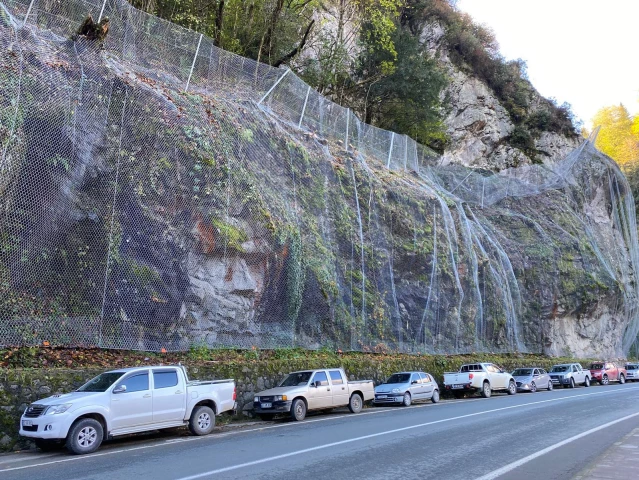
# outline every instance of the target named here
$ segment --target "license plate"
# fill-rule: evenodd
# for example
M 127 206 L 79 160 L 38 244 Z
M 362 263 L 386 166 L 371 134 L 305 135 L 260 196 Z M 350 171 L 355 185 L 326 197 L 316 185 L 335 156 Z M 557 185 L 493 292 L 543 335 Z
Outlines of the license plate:
M 464 385 L 462 384 L 455 384 L 451 387 L 454 389 L 460 389 L 464 388 Z
M 29 427 L 33 426 L 33 421 L 31 420 L 23 420 L 22 423 L 23 426 Z
M 261 403 L 261 408 L 265 409 L 268 408 L 272 408 L 272 403 L 268 402 L 270 403 Z
M 377 398 L 382 399 L 384 399 L 388 397 L 385 395 L 377 395 Z

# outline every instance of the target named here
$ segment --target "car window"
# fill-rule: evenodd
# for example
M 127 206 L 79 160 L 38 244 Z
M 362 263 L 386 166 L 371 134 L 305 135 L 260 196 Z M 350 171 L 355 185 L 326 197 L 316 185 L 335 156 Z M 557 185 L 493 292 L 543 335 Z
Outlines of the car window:
M 576 366 L 574 364 L 572 367 L 572 371 L 575 372 L 579 371 L 578 370 Z
M 158 389 L 172 387 L 178 385 L 178 380 L 177 371 L 173 370 L 169 371 L 153 371 L 154 389 Z
M 319 381 L 321 386 L 327 386 L 328 384 L 328 379 L 325 372 L 321 371 L 322 372 L 316 372 L 313 378 L 312 384 L 313 383 L 315 383 Z
M 428 374 L 420 373 L 421 380 L 423 384 L 428 383 L 431 381 L 429 376 Z
M 135 374 L 131 376 L 126 378 L 118 384 L 115 388 L 125 385 L 127 394 L 128 393 L 149 390 L 149 377 L 147 372 L 139 374 Z
M 343 384 L 343 379 L 340 371 L 336 370 L 330 370 L 329 373 L 331 380 L 332 384 L 335 385 Z
M 547 373 L 545 370 L 546 369 L 539 369 L 541 375 L 543 375 Z

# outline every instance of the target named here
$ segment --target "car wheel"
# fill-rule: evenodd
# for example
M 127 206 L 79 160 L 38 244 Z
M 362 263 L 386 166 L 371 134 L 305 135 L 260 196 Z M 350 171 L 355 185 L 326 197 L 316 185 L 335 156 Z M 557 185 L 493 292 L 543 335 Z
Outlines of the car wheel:
M 584 385 L 585 387 L 589 387 L 591 385 L 590 378 L 586 376 L 585 378 Z
M 517 389 L 516 384 L 512 379 L 509 383 L 508 389 L 507 391 L 508 395 L 513 395 L 517 393 Z
M 622 373 L 619 378 L 619 382 L 620 384 L 624 384 L 625 382 L 625 377 Z
M 100 422 L 92 418 L 82 418 L 75 422 L 72 426 L 67 437 L 66 446 L 69 451 L 74 454 L 84 454 L 91 453 L 97 450 L 101 444 L 103 439 L 103 428 Z
M 356 393 L 351 396 L 349 403 L 349 410 L 353 413 L 360 413 L 363 407 L 363 402 L 362 397 L 358 394 Z
M 554 387 L 554 386 L 551 380 L 549 380 L 548 383 L 547 389 L 548 391 L 552 391 Z
M 58 450 L 62 448 L 63 444 L 58 440 L 52 440 L 35 438 L 35 444 L 37 448 L 44 452 L 49 452 Z
M 600 383 L 603 385 L 608 385 L 609 383 L 609 379 L 607 375 L 604 375 Z
M 431 398 L 432 403 L 438 403 L 440 400 L 440 394 L 438 389 L 435 389 Z
M 291 409 L 291 415 L 293 419 L 297 421 L 301 421 L 305 418 L 307 409 L 304 400 L 298 398 L 298 399 L 294 400 Z
M 215 413 L 209 406 L 200 406 L 194 408 L 194 409 L 189 420 L 189 429 L 192 434 L 198 436 L 207 435 L 211 433 L 215 426 Z
M 575 383 L 574 378 L 570 378 L 570 388 L 575 388 Z
M 264 421 L 272 421 L 275 415 L 274 414 L 266 413 L 264 414 L 258 414 L 259 418 Z
M 530 392 L 535 393 L 537 390 L 536 384 L 533 382 L 532 381 L 530 389 L 531 388 Z
M 491 396 L 492 390 L 491 392 L 491 387 L 488 381 L 487 381 L 483 383 L 483 384 L 481 392 L 481 396 L 484 398 L 488 398 Z
M 411 405 L 411 400 L 412 402 L 411 395 L 409 392 L 405 392 L 404 396 L 403 394 L 402 405 L 406 407 L 407 407 Z

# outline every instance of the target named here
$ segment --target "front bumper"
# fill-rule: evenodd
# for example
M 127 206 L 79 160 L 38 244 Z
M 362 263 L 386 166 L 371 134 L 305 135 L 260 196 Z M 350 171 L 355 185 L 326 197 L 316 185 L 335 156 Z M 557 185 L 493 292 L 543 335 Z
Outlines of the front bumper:
M 568 378 L 561 377 L 557 378 L 555 377 L 551 377 L 551 378 L 553 385 L 569 385 L 570 383 L 571 377 L 566 377 Z
M 529 391 L 531 390 L 531 386 L 530 383 L 528 383 L 516 382 L 518 392 L 519 391 Z
M 67 435 L 69 427 L 68 416 L 65 414 L 57 415 L 45 415 L 33 418 L 21 417 L 19 433 L 22 436 L 31 438 L 52 439 L 64 439 Z M 30 421 L 31 425 L 24 425 Z
M 254 402 L 253 407 L 253 411 L 256 413 L 273 413 L 271 414 L 279 413 L 290 412 L 291 409 L 292 401 L 278 401 L 272 402 L 272 406 L 268 408 L 262 408 L 262 402 Z
M 373 401 L 374 404 L 380 404 L 403 403 L 403 393 L 386 393 L 384 394 L 375 394 L 375 397 Z

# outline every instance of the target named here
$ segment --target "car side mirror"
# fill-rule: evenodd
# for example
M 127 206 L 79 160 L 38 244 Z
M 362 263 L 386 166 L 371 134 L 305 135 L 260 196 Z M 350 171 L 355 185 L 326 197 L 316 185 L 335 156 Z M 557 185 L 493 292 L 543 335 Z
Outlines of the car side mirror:
M 416 380 L 415 380 L 411 381 L 411 383 L 412 385 L 417 384 L 418 384 L 418 381 Z
M 114 389 L 112 393 L 115 394 L 125 393 L 127 389 L 126 390 L 126 385 L 120 385 L 115 388 Z

